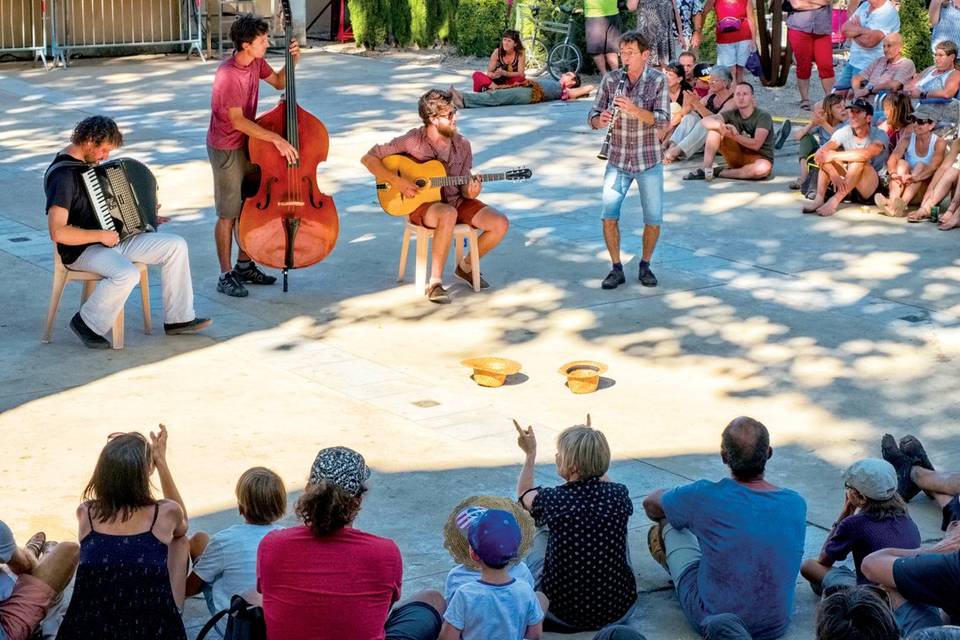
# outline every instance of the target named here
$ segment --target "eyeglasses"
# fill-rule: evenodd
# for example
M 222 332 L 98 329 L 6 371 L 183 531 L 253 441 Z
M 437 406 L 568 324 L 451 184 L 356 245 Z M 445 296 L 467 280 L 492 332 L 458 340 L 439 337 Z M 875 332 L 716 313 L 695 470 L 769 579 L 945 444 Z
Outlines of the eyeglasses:
M 451 107 L 450 111 L 444 114 L 440 114 L 434 115 L 438 119 L 443 119 L 452 120 L 456 115 L 459 110 L 455 107 Z
M 913 122 L 919 125 L 924 125 L 933 124 L 934 122 L 933 120 L 929 119 L 913 119 Z

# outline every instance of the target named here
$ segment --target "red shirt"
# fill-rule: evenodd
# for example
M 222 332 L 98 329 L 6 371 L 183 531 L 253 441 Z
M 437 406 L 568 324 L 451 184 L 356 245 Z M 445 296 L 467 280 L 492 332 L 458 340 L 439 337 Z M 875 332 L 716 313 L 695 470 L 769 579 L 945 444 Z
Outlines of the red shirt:
M 716 43 L 721 44 L 729 44 L 752 39 L 751 31 L 747 17 L 748 4 L 747 0 L 716 0 L 715 8 L 716 12 Z M 738 30 L 726 32 L 721 31 L 721 24 L 724 18 L 736 19 L 740 21 Z
M 229 150 L 242 148 L 246 141 L 246 135 L 234 128 L 229 116 L 229 108 L 240 107 L 244 116 L 253 121 L 256 117 L 260 81 L 270 76 L 274 71 L 264 59 L 256 59 L 248 66 L 242 67 L 237 64 L 234 55 L 219 64 L 215 76 L 211 100 L 211 117 L 207 137 L 207 145 L 216 149 Z

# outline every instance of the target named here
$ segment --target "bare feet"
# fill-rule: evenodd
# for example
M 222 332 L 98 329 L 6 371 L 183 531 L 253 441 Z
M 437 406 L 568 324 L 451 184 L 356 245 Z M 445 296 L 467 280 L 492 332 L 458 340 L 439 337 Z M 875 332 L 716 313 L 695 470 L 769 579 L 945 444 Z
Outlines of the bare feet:
M 824 203 L 822 199 L 815 199 L 802 208 L 802 213 L 807 214 L 812 214 L 817 212 L 817 211 Z
M 816 213 L 822 217 L 826 217 L 834 215 L 837 211 L 840 200 L 837 196 L 833 196 L 825 203 L 816 209 Z
M 938 228 L 941 230 L 948 230 L 956 228 L 960 225 L 960 210 L 955 211 L 948 211 L 940 216 Z
M 919 222 L 930 218 L 930 212 L 928 208 L 922 205 L 917 210 L 907 216 L 908 222 Z
M 464 109 L 464 103 L 462 93 L 456 89 L 453 85 L 450 85 L 449 89 L 448 89 L 451 94 L 454 106 L 460 109 Z
M 672 146 L 664 153 L 663 160 L 663 164 L 669 164 L 678 159 L 684 153 L 676 146 Z
M 889 199 L 882 194 L 878 193 L 874 197 L 874 201 L 880 211 L 878 212 L 882 215 L 888 216 L 892 215 L 891 211 L 891 203 Z

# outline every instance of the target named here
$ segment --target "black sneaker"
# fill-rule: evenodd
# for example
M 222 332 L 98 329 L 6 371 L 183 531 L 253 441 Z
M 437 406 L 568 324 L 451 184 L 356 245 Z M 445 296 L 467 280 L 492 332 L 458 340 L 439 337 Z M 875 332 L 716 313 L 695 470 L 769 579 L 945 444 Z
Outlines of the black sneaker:
M 88 327 L 81 317 L 78 311 L 72 318 L 69 324 L 70 328 L 80 339 L 86 347 L 94 349 L 107 349 L 111 348 L 110 342 L 98 334 Z
M 447 304 L 451 302 L 447 292 L 440 283 L 435 283 L 431 285 L 428 285 L 425 291 L 425 294 L 428 300 L 434 303 L 441 304 Z
M 463 270 L 460 265 L 457 265 L 455 271 L 455 275 L 466 282 L 472 287 L 473 285 L 472 272 L 468 272 Z M 490 286 L 480 273 L 479 281 L 480 289 L 488 289 Z
M 901 452 L 916 461 L 916 465 L 934 472 L 935 469 L 920 441 L 914 435 L 908 435 L 900 439 L 899 446 Z
M 776 137 L 774 146 L 776 150 L 782 149 L 791 131 L 792 127 L 792 122 L 788 119 L 783 122 L 783 123 Z
M 625 276 L 622 269 L 612 269 L 603 280 L 601 285 L 602 289 L 614 289 L 618 286 L 625 283 Z
M 245 283 L 259 285 L 272 285 L 277 281 L 277 277 L 266 274 L 259 268 L 257 264 L 251 261 L 248 267 L 240 267 L 238 262 L 234 268 L 234 273 L 236 273 L 241 283 Z
M 241 282 L 236 271 L 231 271 L 226 274 L 222 274 L 219 278 L 217 286 L 217 291 L 232 297 L 248 297 L 248 292 Z
M 650 268 L 645 265 L 641 265 L 639 269 L 638 278 L 642 285 L 646 287 L 656 287 L 658 284 L 658 280 Z
M 186 322 L 176 323 L 164 323 L 164 330 L 167 335 L 175 335 L 195 333 L 208 327 L 213 323 L 212 319 L 196 317 L 192 320 Z
M 885 433 L 881 441 L 881 456 L 894 467 L 898 480 L 898 492 L 907 503 L 921 491 L 913 481 L 911 475 L 912 467 L 916 464 L 916 460 L 902 452 L 893 436 Z

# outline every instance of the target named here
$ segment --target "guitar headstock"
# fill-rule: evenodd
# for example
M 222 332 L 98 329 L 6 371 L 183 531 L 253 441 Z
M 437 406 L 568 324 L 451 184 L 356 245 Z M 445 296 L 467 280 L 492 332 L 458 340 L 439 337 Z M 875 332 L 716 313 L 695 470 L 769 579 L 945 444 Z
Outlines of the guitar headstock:
M 505 180 L 516 181 L 531 179 L 532 175 L 532 170 L 528 168 L 514 168 L 516 169 L 509 170 L 505 172 Z

